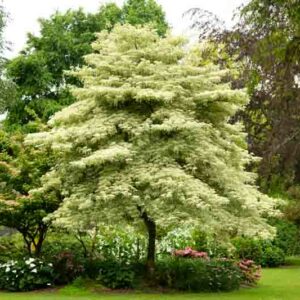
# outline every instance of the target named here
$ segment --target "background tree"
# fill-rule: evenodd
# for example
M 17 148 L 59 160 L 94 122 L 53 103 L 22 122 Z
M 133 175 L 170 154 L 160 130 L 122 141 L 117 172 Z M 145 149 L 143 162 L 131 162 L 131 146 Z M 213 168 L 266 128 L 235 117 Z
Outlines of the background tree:
M 50 224 L 43 221 L 44 217 L 58 207 L 60 200 L 60 193 L 31 197 L 27 192 L 39 185 L 41 176 L 51 168 L 54 158 L 49 151 L 41 151 L 24 146 L 21 132 L 35 132 L 40 130 L 42 122 L 46 121 L 54 113 L 75 100 L 69 91 L 69 84 L 80 86 L 80 81 L 73 76 L 66 75 L 63 71 L 82 66 L 84 62 L 83 56 L 93 51 L 91 45 L 96 37 L 96 32 L 104 30 L 110 31 L 116 23 L 124 23 L 128 13 L 133 14 L 137 8 L 135 23 L 141 23 L 151 22 L 150 9 L 156 9 L 155 13 L 164 18 L 161 8 L 154 1 L 137 1 L 144 9 L 144 16 L 135 0 L 131 3 L 125 3 L 126 10 L 112 3 L 100 7 L 99 11 L 93 14 L 86 13 L 81 9 L 74 11 L 70 10 L 65 13 L 56 12 L 48 19 L 40 19 L 41 33 L 38 37 L 31 34 L 28 35 L 27 45 L 20 55 L 7 64 L 7 73 L 13 80 L 17 87 L 18 96 L 15 102 L 11 99 L 3 101 L 3 108 L 0 107 L 0 112 L 8 111 L 8 116 L 4 123 L 6 132 L 2 132 L 0 155 L 0 162 L 2 167 L 0 171 L 1 183 L 0 193 L 1 197 L 0 224 L 15 229 L 21 233 L 29 253 L 39 255 Z M 153 17 L 158 23 L 158 17 Z M 0 19 L 4 21 L 4 15 Z M 163 18 L 160 23 L 165 22 Z M 159 28 L 163 34 L 162 27 Z
M 249 107 L 248 119 L 254 121 L 250 128 L 256 137 L 258 149 L 263 158 L 261 169 L 261 173 L 268 186 L 272 188 L 272 181 L 276 185 L 283 183 L 283 188 L 287 189 L 299 181 L 299 144 L 300 130 L 298 122 L 298 117 L 300 110 L 300 87 L 297 82 L 297 77 L 300 72 L 300 68 L 298 59 L 300 52 L 300 41 L 299 37 L 300 31 L 300 3 L 293 1 L 274 1 L 252 1 L 242 9 L 241 14 L 242 18 L 240 28 L 246 28 L 248 44 L 241 44 L 245 54 L 251 57 L 252 65 L 250 66 L 251 82 L 250 90 L 253 98 L 253 105 Z M 250 41 L 252 45 L 251 50 Z
M 165 18 L 165 14 L 162 9 L 155 0 L 127 0 L 124 4 L 123 9 L 123 13 L 124 23 L 128 23 L 132 25 L 137 25 L 151 23 L 156 28 L 159 35 L 164 36 L 169 26 L 168 25 Z
M 4 8 L 0 2 L 0 114 L 2 114 L 6 112 L 6 110 L 12 106 L 16 97 L 15 92 L 15 86 L 12 81 L 7 78 L 5 68 L 6 60 L 3 55 L 4 51 L 4 50 L 8 50 L 8 44 L 4 39 L 4 31 L 6 24 L 7 19 L 7 15 Z
M 40 36 L 28 35 L 27 45 L 20 55 L 11 61 L 7 67 L 8 74 L 18 87 L 18 100 L 13 107 L 9 107 L 7 122 L 9 126 L 14 124 L 23 125 L 39 117 L 44 122 L 55 112 L 74 101 L 66 84 L 81 85 L 73 76 L 66 76 L 64 71 L 82 66 L 84 62 L 83 56 L 92 52 L 91 43 L 97 38 L 95 33 L 105 30 L 111 30 L 115 24 L 127 22 L 134 24 L 141 24 L 152 23 L 161 35 L 165 34 L 168 27 L 161 7 L 153 0 L 131 0 L 125 2 L 123 9 L 112 3 L 100 7 L 99 11 L 95 13 L 86 13 L 81 9 L 76 11 L 70 10 L 65 13 L 56 12 L 48 19 L 40 19 Z
M 128 26 L 115 26 L 111 33 L 100 33 L 93 47 L 95 53 L 86 56 L 87 66 L 74 73 L 83 83 L 83 87 L 73 90 L 78 101 L 56 114 L 49 124 L 54 128 L 50 131 L 31 135 L 27 138 L 27 143 L 46 148 L 51 147 L 59 158 L 59 162 L 44 180 L 44 187 L 31 192 L 36 195 L 46 194 L 48 189 L 59 186 L 64 196 L 63 204 L 54 215 L 57 223 L 69 227 L 79 226 L 97 215 L 99 222 L 106 224 L 120 222 L 143 223 L 148 234 L 148 266 L 151 270 L 154 265 L 157 230 L 163 233 L 188 222 L 226 238 L 242 234 L 251 235 L 269 235 L 272 230 L 261 216 L 272 212 L 274 201 L 259 192 L 253 184 L 256 176 L 252 173 L 245 171 L 245 166 L 253 159 L 246 149 L 245 137 L 240 126 L 227 123 L 229 118 L 248 101 L 244 91 L 230 89 L 231 84 L 221 81 L 226 72 L 211 64 L 201 67 L 196 64 L 199 60 L 197 51 L 185 52 L 184 39 L 168 36 L 162 40 L 153 29 Z
M 42 246 L 49 228 L 50 223 L 43 220 L 48 214 L 53 212 L 57 209 L 60 202 L 60 196 L 58 192 L 41 195 L 37 198 L 33 197 L 28 194 L 29 190 L 40 185 L 41 176 L 45 174 L 50 169 L 52 160 L 51 153 L 34 149 L 23 145 L 23 135 L 19 134 L 8 134 L 1 130 L 0 143 L 1 152 L 0 157 L 0 225 L 16 230 L 22 235 L 28 254 L 40 255 L 42 250 Z
M 299 34 L 300 4 L 296 1 L 284 1 L 278 0 L 266 1 L 253 0 L 239 10 L 238 14 L 239 20 L 237 24 L 232 30 L 228 30 L 221 26 L 222 22 L 215 17 L 209 16 L 199 9 L 194 9 L 189 12 L 194 20 L 193 26 L 199 28 L 201 39 L 208 38 L 217 43 L 224 43 L 229 54 L 241 63 L 242 68 L 241 79 L 234 84 L 241 86 L 247 86 L 251 99 L 245 111 L 239 115 L 243 120 L 247 131 L 250 150 L 263 159 L 260 165 L 261 185 L 267 190 L 284 192 L 293 186 L 298 184 L 299 178 L 299 126 L 298 122 L 299 108 L 299 87 L 298 80 L 300 71 L 298 58 L 300 49 Z
M 114 5 L 102 6 L 99 13 L 94 15 L 85 13 L 82 9 L 75 11 L 70 10 L 63 14 L 58 12 L 51 16 L 50 19 L 40 19 L 41 33 L 39 37 L 29 34 L 26 48 L 22 51 L 21 55 L 12 60 L 7 66 L 8 74 L 14 81 L 18 87 L 19 99 L 15 106 L 9 110 L 8 117 L 8 121 L 9 125 L 17 124 L 24 125 L 38 117 L 46 121 L 53 113 L 59 110 L 64 106 L 73 102 L 73 98 L 70 94 L 66 85 L 68 83 L 76 83 L 73 79 L 64 75 L 64 70 L 68 70 L 73 67 L 81 66 L 83 62 L 83 56 L 91 51 L 91 43 L 95 38 L 95 33 L 104 29 L 111 23 L 118 21 L 119 9 Z M 105 20 L 99 19 L 105 14 Z

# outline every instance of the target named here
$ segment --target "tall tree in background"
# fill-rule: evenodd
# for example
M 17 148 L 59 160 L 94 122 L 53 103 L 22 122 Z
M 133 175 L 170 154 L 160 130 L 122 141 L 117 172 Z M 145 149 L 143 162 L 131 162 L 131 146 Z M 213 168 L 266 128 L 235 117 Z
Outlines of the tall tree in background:
M 48 19 L 40 19 L 41 32 L 40 36 L 28 35 L 27 45 L 22 53 L 8 64 L 8 74 L 18 86 L 19 99 L 15 105 L 9 109 L 7 122 L 10 126 L 14 124 L 23 125 L 38 118 L 46 121 L 55 112 L 74 101 L 66 84 L 80 85 L 80 81 L 71 76 L 66 76 L 64 71 L 79 67 L 84 63 L 83 56 L 92 52 L 91 43 L 97 38 L 95 33 L 105 30 L 111 30 L 116 23 L 146 24 L 151 23 L 161 35 L 165 34 L 168 26 L 165 20 L 165 15 L 160 6 L 153 0 L 128 0 L 121 9 L 113 3 L 102 6 L 96 14 L 86 13 L 81 9 L 76 11 L 69 10 L 64 14 L 57 12 Z
M 241 43 L 241 49 L 252 59 L 249 68 L 251 72 L 250 91 L 253 99 L 248 111 L 249 129 L 253 130 L 258 148 L 263 158 L 261 166 L 261 173 L 268 186 L 272 188 L 272 180 L 276 186 L 280 183 L 278 179 L 282 182 L 285 189 L 300 182 L 300 128 L 299 124 L 300 104 L 300 86 L 298 80 L 300 73 L 299 57 L 300 53 L 300 3 L 296 1 L 282 1 L 278 0 L 266 1 L 260 1 L 254 0 L 242 9 L 241 14 L 240 28 L 245 28 L 242 36 L 247 36 L 247 43 Z
M 0 3 L 0 114 L 2 114 L 6 112 L 13 104 L 16 98 L 15 90 L 15 86 L 12 81 L 7 79 L 6 74 L 5 66 L 6 62 L 6 60 L 3 55 L 4 50 L 7 50 L 8 46 L 8 44 L 4 39 L 3 32 L 4 34 L 4 29 L 6 25 L 7 15 L 3 6 Z
M 69 84 L 81 86 L 80 81 L 73 76 L 66 76 L 64 71 L 84 65 L 83 56 L 92 52 L 91 43 L 96 39 L 96 32 L 104 30 L 110 31 L 116 23 L 130 22 L 127 18 L 127 14 L 136 16 L 134 21 L 141 24 L 149 22 L 160 25 L 159 29 L 161 34 L 165 33 L 167 26 L 163 30 L 161 24 L 166 24 L 162 10 L 155 2 L 139 0 L 126 5 L 126 11 L 113 3 L 102 6 L 96 14 L 87 14 L 81 9 L 74 11 L 69 10 L 64 14 L 57 12 L 48 19 L 40 19 L 41 31 L 40 36 L 28 35 L 27 45 L 20 55 L 7 64 L 7 73 L 17 86 L 18 97 L 12 98 L 1 98 L 5 93 L 1 86 L 4 81 L 0 82 L 1 95 L 0 100 L 0 112 L 9 112 L 5 123 L 5 132 L 0 131 L 0 225 L 15 229 L 23 236 L 26 248 L 29 254 L 40 255 L 42 248 L 50 223 L 43 220 L 46 215 L 54 211 L 62 199 L 59 191 L 33 197 L 28 194 L 28 190 L 39 186 L 42 175 L 50 169 L 55 160 L 49 151 L 42 151 L 24 146 L 22 132 L 34 132 L 39 131 L 43 123 L 55 112 L 74 101 L 73 97 L 69 91 Z M 3 15 L 0 20 L 5 20 Z M 151 15 L 153 8 L 155 13 Z M 0 31 L 4 27 L 0 25 Z
M 263 187 L 267 190 L 276 190 L 286 191 L 292 186 L 299 184 L 300 180 L 300 150 L 299 146 L 300 132 L 299 122 L 300 106 L 300 84 L 299 80 L 300 68 L 299 62 L 300 48 L 300 1 L 262 0 L 253 0 L 240 9 L 240 18 L 238 24 L 231 30 L 227 30 L 220 26 L 221 22 L 216 18 L 210 18 L 209 23 L 204 17 L 208 17 L 200 10 L 191 10 L 195 26 L 202 29 L 201 38 L 208 38 L 217 43 L 224 43 L 229 54 L 243 65 L 242 79 L 235 84 L 247 86 L 251 100 L 245 111 L 241 115 L 247 131 L 250 150 L 263 159 L 260 165 L 260 171 Z
M 168 28 L 168 25 L 165 19 L 165 14 L 162 9 L 155 0 L 127 0 L 123 7 L 123 11 L 124 23 L 128 23 L 132 25 L 135 25 L 151 23 L 157 30 L 158 34 L 162 36 L 165 35 Z
M 229 118 L 248 101 L 244 91 L 230 89 L 230 84 L 221 80 L 226 73 L 211 63 L 202 68 L 197 65 L 199 59 L 197 51 L 186 52 L 184 39 L 171 37 L 160 38 L 154 30 L 127 25 L 115 27 L 111 33 L 101 33 L 93 46 L 95 53 L 86 56 L 87 65 L 74 74 L 83 82 L 83 87 L 73 90 L 78 101 L 58 113 L 50 121 L 51 131 L 30 135 L 26 142 L 40 147 L 53 148 L 60 161 L 45 178 L 43 188 L 32 191 L 32 195 L 47 194 L 48 189 L 59 188 L 65 197 L 63 204 L 54 215 L 56 223 L 72 228 L 91 221 L 91 216 L 106 224 L 120 222 L 143 223 L 148 234 L 148 266 L 150 270 L 154 267 L 156 231 L 165 232 L 184 224 L 191 223 L 225 238 L 240 235 L 269 235 L 272 228 L 266 224 L 263 216 L 273 211 L 273 200 L 260 193 L 253 184 L 256 175 L 245 170 L 245 165 L 253 159 L 246 149 L 245 138 L 240 126 L 228 124 Z
M 70 94 L 66 84 L 75 82 L 71 78 L 64 75 L 64 70 L 68 70 L 73 67 L 81 66 L 83 62 L 83 56 L 91 51 L 90 45 L 95 38 L 95 33 L 102 30 L 118 21 L 120 12 L 118 8 L 114 5 L 109 5 L 101 8 L 99 13 L 95 15 L 85 13 L 83 10 L 73 11 L 70 10 L 63 14 L 58 12 L 51 16 L 50 19 L 40 19 L 41 32 L 41 36 L 37 37 L 29 34 L 26 48 L 22 51 L 21 55 L 12 60 L 8 65 L 8 74 L 14 81 L 18 87 L 19 99 L 15 106 L 8 113 L 8 121 L 9 125 L 17 124 L 22 125 L 38 118 L 46 120 L 55 112 L 59 110 L 64 106 L 73 102 L 73 98 Z M 105 15 L 105 20 L 102 19 L 102 15 Z

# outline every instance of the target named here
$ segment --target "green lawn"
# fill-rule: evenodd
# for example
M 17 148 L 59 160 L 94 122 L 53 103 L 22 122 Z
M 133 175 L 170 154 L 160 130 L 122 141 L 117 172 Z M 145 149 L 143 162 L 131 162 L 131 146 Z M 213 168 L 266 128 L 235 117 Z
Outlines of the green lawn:
M 22 294 L 4 293 L 0 293 L 0 300 L 70 300 L 74 299 L 83 300 L 132 300 L 148 300 L 152 299 L 163 300 L 197 300 L 206 299 L 213 300 L 232 299 L 275 300 L 287 300 L 291 299 L 300 300 L 300 267 L 288 267 L 290 268 L 272 269 L 263 270 L 263 277 L 258 287 L 250 289 L 245 289 L 230 293 L 208 294 L 136 294 L 93 294 L 86 291 L 77 290 L 73 288 L 66 288 L 57 292 L 38 292 Z

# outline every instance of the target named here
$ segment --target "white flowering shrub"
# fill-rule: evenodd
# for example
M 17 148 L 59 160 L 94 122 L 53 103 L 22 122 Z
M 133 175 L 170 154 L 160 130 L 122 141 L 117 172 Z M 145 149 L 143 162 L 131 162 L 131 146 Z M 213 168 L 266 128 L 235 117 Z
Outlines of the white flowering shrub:
M 52 286 L 54 278 L 53 267 L 51 263 L 47 263 L 39 259 L 35 258 L 25 258 L 21 260 L 11 260 L 7 262 L 0 265 L 0 289 L 12 291 L 28 291 L 48 287 Z
M 193 230 L 194 229 L 186 227 L 188 228 L 178 228 L 169 232 L 168 233 L 168 234 L 158 241 L 157 246 L 157 253 L 160 255 L 165 254 L 169 254 L 173 253 L 174 250 L 180 249 L 184 249 L 187 247 L 195 247 L 195 240 L 193 237 Z
M 136 261 L 143 259 L 146 255 L 146 240 L 144 236 L 133 231 L 132 230 L 126 231 L 115 229 L 117 230 L 112 230 L 107 234 L 103 234 L 98 237 L 97 246 L 97 250 L 101 256 L 105 259 L 110 260 L 121 262 L 127 262 L 125 263 Z

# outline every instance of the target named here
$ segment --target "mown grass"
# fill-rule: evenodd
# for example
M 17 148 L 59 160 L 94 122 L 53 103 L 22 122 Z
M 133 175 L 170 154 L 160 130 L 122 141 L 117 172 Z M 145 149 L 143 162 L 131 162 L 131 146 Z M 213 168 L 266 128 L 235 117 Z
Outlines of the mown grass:
M 188 294 L 184 293 L 168 294 L 154 294 L 132 293 L 94 293 L 76 286 L 67 287 L 57 291 L 37 292 L 15 294 L 17 293 L 0 293 L 0 300 L 73 300 L 71 299 L 85 300 L 149 300 L 153 299 L 158 300 L 201 300 L 205 299 L 212 300 L 225 300 L 229 299 L 250 300 L 300 300 L 300 267 L 285 267 L 285 268 L 273 269 L 265 269 L 263 272 L 263 277 L 259 285 L 254 288 L 243 289 L 235 292 L 225 293 L 203 294 Z

